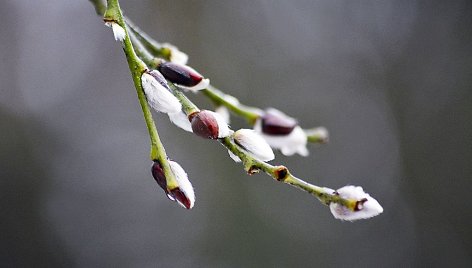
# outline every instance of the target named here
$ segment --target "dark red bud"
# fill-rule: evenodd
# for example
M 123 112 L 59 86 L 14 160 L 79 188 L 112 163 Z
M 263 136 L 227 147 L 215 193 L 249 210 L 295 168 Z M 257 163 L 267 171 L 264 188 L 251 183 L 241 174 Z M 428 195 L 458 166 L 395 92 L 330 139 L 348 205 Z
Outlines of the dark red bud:
M 195 134 L 201 137 L 209 139 L 217 139 L 219 131 L 218 123 L 216 119 L 211 112 L 206 110 L 202 110 L 192 117 L 191 122 L 192 129 Z
M 158 66 L 158 70 L 163 74 L 165 78 L 174 83 L 180 85 L 188 87 L 192 87 L 196 85 L 203 80 L 203 76 L 188 66 L 170 62 L 163 62 Z
M 158 161 L 154 161 L 154 163 L 152 167 L 152 174 L 157 183 L 164 191 L 169 199 L 173 201 L 177 201 L 182 204 L 185 208 L 190 209 L 191 207 L 191 202 L 183 192 L 178 187 L 169 191 L 167 188 L 167 185 L 165 175 L 163 170 L 159 162 Z
M 297 123 L 294 119 L 288 118 L 283 117 L 277 114 L 271 113 L 270 111 L 265 113 L 262 117 L 262 129 L 263 133 L 270 135 L 275 135 L 279 136 L 286 135 L 290 134 L 297 125 Z
M 152 174 L 154 178 L 160 187 L 167 193 L 168 193 L 166 180 L 164 172 L 159 162 L 158 161 L 154 161 L 154 163 L 152 167 Z
M 172 189 L 170 195 L 187 209 L 190 209 L 191 207 L 191 202 L 187 196 L 179 189 L 181 188 Z

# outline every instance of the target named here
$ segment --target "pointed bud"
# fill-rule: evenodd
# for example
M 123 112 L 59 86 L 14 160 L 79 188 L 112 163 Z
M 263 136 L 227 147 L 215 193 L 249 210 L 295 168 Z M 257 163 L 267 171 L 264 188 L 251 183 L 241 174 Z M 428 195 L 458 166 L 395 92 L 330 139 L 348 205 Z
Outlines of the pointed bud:
M 329 204 L 331 212 L 335 218 L 342 220 L 352 221 L 361 219 L 365 219 L 373 217 L 383 212 L 382 206 L 373 198 L 368 194 L 363 191 L 362 187 L 356 186 L 346 186 L 339 189 L 334 193 L 345 199 L 352 199 L 357 200 L 355 211 L 353 211 L 346 207 L 337 203 L 333 203 Z
M 171 193 L 181 206 L 186 207 L 184 208 L 190 209 L 194 206 L 195 200 L 195 195 L 193 187 L 188 178 L 187 174 L 184 170 L 177 162 L 173 161 L 169 161 L 170 166 L 172 171 L 173 172 L 178 183 L 179 187 L 171 190 Z
M 153 69 L 153 71 L 143 73 L 141 77 L 142 86 L 149 104 L 152 108 L 160 112 L 167 113 L 176 113 L 181 111 L 181 105 L 178 99 L 171 93 L 166 81 L 164 77 L 157 71 Z
M 117 23 L 113 21 L 107 21 L 109 22 L 105 22 L 105 25 L 111 28 L 113 32 L 115 40 L 118 41 L 122 42 L 125 38 L 126 37 L 126 33 L 124 29 Z
M 201 137 L 209 139 L 214 139 L 223 138 L 229 136 L 231 131 L 226 123 L 222 117 L 218 114 L 214 112 L 206 110 L 203 110 L 192 115 L 191 122 L 192 129 L 194 133 Z
M 171 62 L 162 62 L 158 67 L 158 69 L 164 76 L 168 80 L 180 87 L 186 89 L 193 91 L 196 91 L 207 88 L 209 84 L 209 79 L 205 79 L 202 75 L 189 66 Z
M 171 44 L 167 43 L 163 43 L 162 46 L 170 51 L 170 61 L 176 63 L 184 65 L 186 65 L 188 61 L 188 55 L 185 53 L 181 51 L 175 46 Z
M 253 157 L 262 161 L 269 161 L 275 158 L 273 151 L 269 145 L 258 133 L 253 130 L 249 129 L 240 129 L 233 134 L 234 141 L 237 144 L 248 152 Z
M 292 118 L 277 110 L 272 108 L 268 108 L 266 112 L 261 118 L 262 130 L 263 134 L 278 136 L 282 136 L 290 134 L 297 125 L 297 121 L 293 118 Z
M 169 161 L 169 163 L 171 170 L 174 175 L 178 185 L 178 187 L 171 189 L 167 189 L 167 183 L 165 175 L 163 170 L 159 162 L 155 161 L 152 167 L 152 174 L 154 178 L 158 184 L 165 192 L 170 200 L 176 201 L 183 207 L 190 209 L 194 206 L 195 200 L 195 196 L 193 188 L 190 182 L 186 173 L 183 169 L 177 162 L 173 161 Z

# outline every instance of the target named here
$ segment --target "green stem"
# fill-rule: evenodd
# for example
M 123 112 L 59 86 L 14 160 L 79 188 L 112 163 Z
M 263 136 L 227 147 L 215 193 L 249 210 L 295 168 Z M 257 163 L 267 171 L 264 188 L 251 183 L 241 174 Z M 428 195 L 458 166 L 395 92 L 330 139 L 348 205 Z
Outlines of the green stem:
M 135 38 L 133 38 L 133 44 L 139 44 L 144 50 L 140 57 L 150 66 L 156 66 L 156 60 L 151 57 L 161 58 L 165 60 L 170 60 L 170 52 L 159 43 L 141 30 L 132 22 L 127 18 L 124 20 L 131 30 Z M 261 115 L 257 112 L 258 108 L 252 107 L 239 103 L 234 103 L 226 99 L 225 96 L 231 96 L 210 85 L 207 89 L 200 90 L 205 96 L 211 100 L 215 106 L 224 106 L 236 115 L 245 119 L 252 127 L 260 116 Z M 308 142 L 318 144 L 322 144 L 327 143 L 327 139 L 311 132 L 310 129 L 306 129 L 307 139 Z
M 227 137 L 219 140 L 219 142 L 234 154 L 240 158 L 243 163 L 245 169 L 249 174 L 253 174 L 259 171 L 263 171 L 276 180 L 286 183 L 311 194 L 318 198 L 323 204 L 338 203 L 354 211 L 357 204 L 357 200 L 351 199 L 344 199 L 333 193 L 328 192 L 323 188 L 308 183 L 292 175 L 290 171 L 284 166 L 274 166 L 256 159 L 249 155 L 247 151 L 237 145 L 231 137 Z M 142 89 L 140 78 L 146 67 L 144 63 L 138 58 L 137 53 L 146 62 L 153 63 L 154 61 L 145 52 L 144 46 L 138 46 L 136 53 L 133 47 L 128 32 L 124 41 L 124 49 L 142 109 L 151 138 L 152 149 L 155 147 L 156 159 L 153 154 L 154 149 L 151 150 L 151 158 L 161 161 L 166 177 L 171 177 L 175 184 L 175 179 L 169 168 L 165 151 L 161 143 Z M 205 94 L 217 104 L 224 105 L 239 115 L 243 116 L 250 121 L 255 121 L 259 115 L 251 111 L 247 111 L 225 100 L 223 93 L 214 88 L 208 88 Z M 107 21 L 113 21 L 118 23 L 127 31 L 117 0 L 108 0 L 108 8 L 104 19 Z M 184 112 L 188 115 L 199 110 L 197 106 L 191 102 L 188 98 L 171 83 L 169 83 L 174 94 L 182 104 Z M 136 44 L 140 43 L 138 39 L 133 39 Z
M 241 117 L 246 119 L 248 123 L 252 126 L 254 125 L 256 121 L 260 116 L 258 113 L 254 112 L 255 108 L 253 108 L 237 103 L 233 103 L 225 98 L 226 94 L 222 92 L 214 87 L 210 85 L 207 89 L 203 89 L 201 92 L 213 102 L 217 106 L 222 105 L 226 107 L 235 114 Z
M 274 179 L 281 182 L 288 184 L 311 194 L 318 198 L 323 204 L 328 205 L 333 202 L 338 203 L 354 211 L 358 201 L 354 199 L 344 199 L 337 195 L 326 191 L 325 189 L 306 182 L 292 175 L 288 168 L 284 166 L 274 166 L 256 159 L 251 156 L 234 142 L 231 137 L 227 137 L 218 141 L 235 155 L 239 157 L 243 163 L 245 169 L 248 174 L 253 174 L 259 171 L 263 171 Z
M 89 0 L 92 4 L 94 7 L 97 14 L 98 15 L 102 17 L 106 10 L 106 7 L 103 1 L 104 0 Z
M 170 60 L 171 52 L 169 49 L 161 45 L 160 43 L 153 39 L 133 23 L 130 19 L 125 17 L 125 20 L 127 25 L 131 30 L 131 31 L 136 37 L 139 41 L 149 52 L 151 54 L 155 57 Z
M 104 21 L 117 23 L 125 29 L 126 35 L 123 41 L 123 48 L 137 93 L 138 99 L 143 112 L 143 114 L 150 137 L 151 143 L 150 159 L 154 161 L 159 161 L 163 169 L 167 183 L 167 187 L 171 190 L 179 186 L 170 168 L 164 146 L 163 145 L 159 137 L 158 132 L 156 127 L 141 84 L 141 76 L 147 70 L 146 66 L 136 54 L 129 36 L 128 31 L 124 22 L 118 0 L 107 0 L 107 8 L 104 14 Z
M 218 141 L 230 151 L 241 159 L 245 169 L 248 174 L 253 174 L 261 170 L 276 180 L 288 184 L 311 194 L 318 198 L 323 204 L 328 205 L 332 202 L 338 203 L 354 211 L 358 200 L 352 199 L 344 199 L 335 194 L 327 192 L 325 189 L 306 182 L 292 175 L 290 171 L 284 166 L 274 166 L 259 160 L 253 157 L 245 150 L 236 144 L 231 137 L 222 138 Z M 199 110 L 199 108 L 194 104 L 180 91 L 173 85 L 169 83 L 175 95 L 181 103 L 186 114 L 189 115 Z

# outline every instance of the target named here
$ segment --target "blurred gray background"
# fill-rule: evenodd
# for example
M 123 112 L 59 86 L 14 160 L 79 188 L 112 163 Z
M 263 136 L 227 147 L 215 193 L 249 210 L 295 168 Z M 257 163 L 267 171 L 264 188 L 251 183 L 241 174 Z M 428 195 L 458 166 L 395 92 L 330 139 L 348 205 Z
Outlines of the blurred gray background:
M 246 176 L 240 165 L 234 163 L 219 144 L 199 138 L 174 127 L 164 115 L 154 115 L 169 156 L 185 167 L 196 189 L 197 201 L 194 209 L 187 211 L 167 199 L 150 175 L 148 136 L 122 50 L 88 1 L 42 0 L 1 0 L 0 5 L 0 267 L 298 267 L 302 266 L 355 267 L 470 267 L 472 263 L 472 201 L 470 197 L 472 168 L 472 1 L 308 1 L 230 1 L 122 0 L 121 4 L 127 15 L 156 39 L 174 43 L 191 56 L 190 64 L 211 78 L 213 84 L 236 96 L 244 103 L 260 107 L 276 107 L 297 118 L 306 127 L 324 125 L 331 131 L 331 143 L 323 146 L 310 146 L 311 157 L 285 157 L 278 154 L 274 163 L 287 165 L 298 176 L 318 185 L 338 188 L 348 184 L 361 185 L 383 205 L 385 212 L 376 218 L 353 223 L 337 221 L 315 198 L 263 175 Z M 200 106 L 210 108 L 210 103 L 201 96 L 190 95 Z M 243 120 L 234 119 L 233 128 L 244 127 Z

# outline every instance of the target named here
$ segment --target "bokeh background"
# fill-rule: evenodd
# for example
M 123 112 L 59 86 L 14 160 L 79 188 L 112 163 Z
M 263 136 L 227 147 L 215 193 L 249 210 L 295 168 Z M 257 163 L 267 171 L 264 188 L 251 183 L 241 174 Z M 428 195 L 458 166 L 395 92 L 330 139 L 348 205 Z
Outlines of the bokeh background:
M 274 163 L 285 164 L 298 176 L 318 185 L 338 188 L 348 184 L 361 185 L 383 205 L 385 212 L 376 218 L 353 223 L 337 221 L 315 198 L 263 175 L 247 176 L 240 166 L 227 157 L 226 150 L 216 143 L 198 138 L 171 125 L 166 116 L 156 114 L 157 125 L 169 155 L 183 165 L 196 188 L 197 200 L 194 210 L 186 211 L 167 199 L 151 177 L 147 133 L 123 53 L 88 1 L 56 0 L 1 0 L 0 8 L 0 267 L 7 267 L 424 267 L 471 267 L 472 263 L 472 50 L 472 1 L 313 1 L 309 0 L 279 1 L 201 1 L 151 0 L 121 1 L 122 8 L 140 27 L 159 40 L 172 42 L 191 55 L 190 64 L 211 78 L 212 83 L 239 98 L 241 102 L 260 107 L 276 107 L 297 118 L 306 127 L 324 125 L 331 131 L 331 142 L 326 146 L 311 146 L 311 157 L 285 157 L 278 154 Z M 202 107 L 211 108 L 210 103 L 201 96 L 190 95 Z M 244 121 L 234 118 L 233 128 L 244 127 Z

